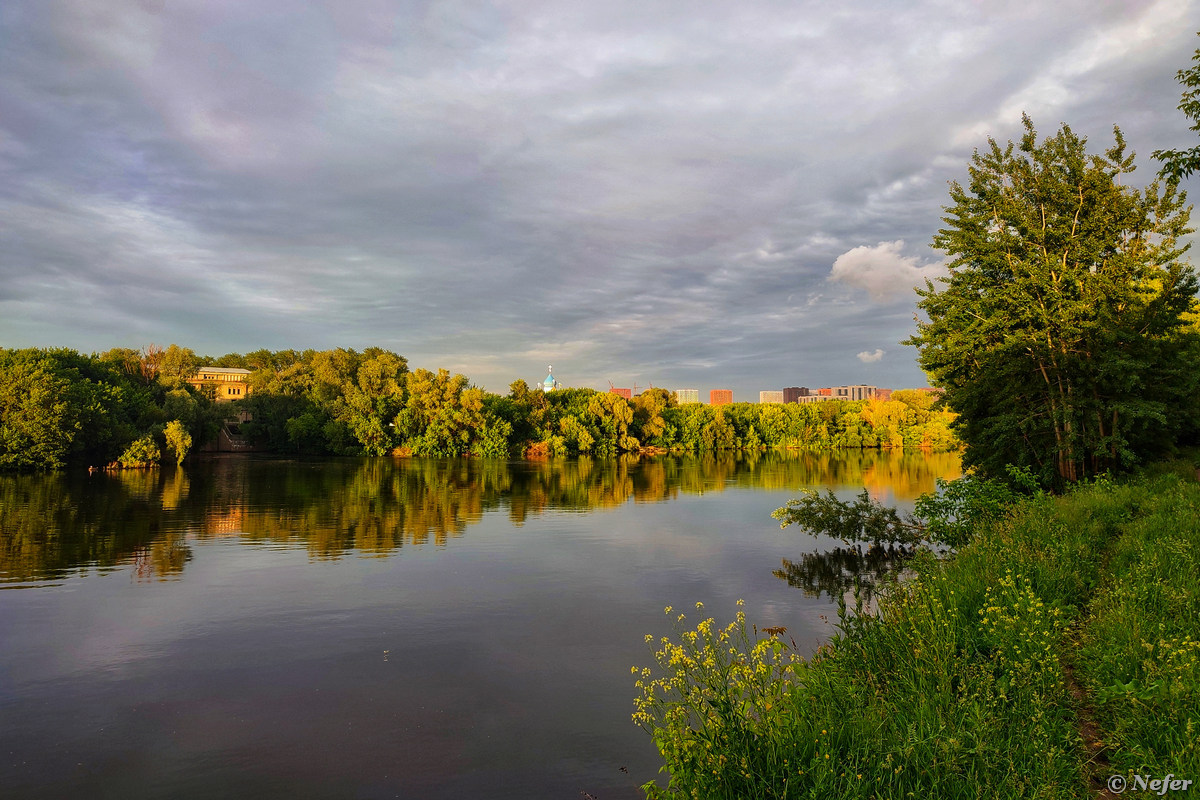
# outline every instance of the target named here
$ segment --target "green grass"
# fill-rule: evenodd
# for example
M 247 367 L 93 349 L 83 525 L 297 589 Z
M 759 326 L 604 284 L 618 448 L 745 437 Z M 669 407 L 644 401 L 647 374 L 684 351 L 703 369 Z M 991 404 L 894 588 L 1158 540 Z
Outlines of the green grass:
M 1142 497 L 1138 513 L 1111 547 L 1106 580 L 1091 600 L 1087 625 L 1081 630 L 1078 660 L 1081 678 L 1095 702 L 1096 721 L 1108 733 L 1106 755 L 1115 773 L 1164 774 L 1168 772 L 1200 779 L 1200 633 L 1200 492 L 1194 484 L 1158 479 L 1148 497 Z
M 1023 502 L 947 561 L 918 560 L 915 576 L 884 590 L 876 614 L 844 616 L 841 634 L 809 661 L 801 659 L 777 637 L 747 629 L 743 615 L 723 629 L 709 618 L 690 630 L 675 612 L 676 636 L 659 639 L 655 667 L 640 670 L 637 721 L 651 732 L 662 753 L 669 786 L 646 785 L 648 797 L 736 798 L 1087 797 L 1093 773 L 1103 779 L 1109 771 L 1200 776 L 1196 745 L 1200 643 L 1200 487 L 1170 472 L 1126 484 L 1096 483 L 1061 497 L 1039 496 Z M 1081 739 L 1081 713 L 1096 722 L 1108 747 L 1099 767 Z M 1088 691 L 1081 704 L 1069 690 L 1068 667 Z

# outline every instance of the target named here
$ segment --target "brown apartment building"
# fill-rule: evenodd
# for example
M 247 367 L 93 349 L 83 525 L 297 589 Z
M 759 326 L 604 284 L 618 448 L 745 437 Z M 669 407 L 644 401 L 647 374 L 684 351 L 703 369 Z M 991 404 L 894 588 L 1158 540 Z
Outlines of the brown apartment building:
M 794 403 L 798 402 L 798 398 L 808 396 L 810 392 L 807 387 L 785 387 L 783 391 L 784 393 L 784 403 Z

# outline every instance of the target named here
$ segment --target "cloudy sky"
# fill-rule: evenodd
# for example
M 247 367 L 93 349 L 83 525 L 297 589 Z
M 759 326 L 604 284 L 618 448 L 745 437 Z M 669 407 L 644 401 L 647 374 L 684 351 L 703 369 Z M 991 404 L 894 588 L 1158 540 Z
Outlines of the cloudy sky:
M 569 385 L 732 388 L 740 401 L 789 385 L 925 386 L 912 349 L 898 343 L 913 332 L 914 285 L 938 271 L 944 256 L 929 247 L 951 179 L 962 178 L 973 148 L 1018 135 L 1022 110 L 1048 135 L 1065 121 L 1100 149 L 1120 124 L 1148 181 L 1153 149 L 1194 145 L 1174 77 L 1200 43 L 1200 0 L 1076 0 L 815 2 L 588 0 L 498 3 L 385 0 L 6 0 L 0 4 L 0 347 L 69 346 L 86 352 L 173 342 L 208 355 L 264 349 L 384 346 L 427 368 L 447 367 L 496 392 L 517 378 L 541 379 L 547 364 Z

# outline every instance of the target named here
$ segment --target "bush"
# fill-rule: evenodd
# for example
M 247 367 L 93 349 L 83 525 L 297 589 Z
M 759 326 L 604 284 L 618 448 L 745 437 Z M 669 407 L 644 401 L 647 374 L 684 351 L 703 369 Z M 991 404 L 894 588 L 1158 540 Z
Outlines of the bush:
M 127 468 L 139 468 L 155 466 L 161 461 L 162 454 L 158 445 L 152 436 L 146 435 L 134 441 L 124 452 L 119 459 L 121 466 Z

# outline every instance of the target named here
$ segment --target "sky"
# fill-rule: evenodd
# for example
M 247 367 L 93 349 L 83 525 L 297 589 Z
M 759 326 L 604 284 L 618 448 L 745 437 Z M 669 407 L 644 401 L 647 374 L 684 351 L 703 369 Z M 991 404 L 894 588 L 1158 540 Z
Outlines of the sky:
M 489 2 L 350 0 L 6 0 L 0 4 L 0 347 L 69 347 L 85 352 L 173 343 L 209 355 L 258 350 L 384 347 L 406 356 L 411 366 L 460 372 L 491 392 L 553 373 L 566 386 L 734 389 L 735 400 L 757 400 L 759 390 L 853 384 L 898 388 L 927 385 L 913 349 L 900 343 L 915 331 L 915 286 L 944 272 L 945 254 L 931 249 L 952 180 L 964 178 L 973 149 L 1019 136 L 1023 111 L 1046 136 L 1066 122 L 1100 152 L 1118 124 L 1138 157 L 1134 184 L 1154 177 L 1153 149 L 1195 146 L 1174 76 L 1200 44 L 1200 0 L 1093 0 L 761 2 L 757 0 Z

